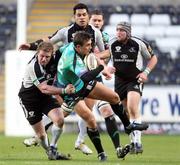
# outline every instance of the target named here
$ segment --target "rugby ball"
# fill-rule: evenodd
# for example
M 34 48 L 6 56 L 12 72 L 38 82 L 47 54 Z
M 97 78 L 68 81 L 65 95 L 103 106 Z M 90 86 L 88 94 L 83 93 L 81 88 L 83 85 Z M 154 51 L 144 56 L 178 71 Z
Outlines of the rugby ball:
M 97 68 L 98 64 L 96 57 L 94 54 L 95 53 L 91 53 L 87 55 L 86 55 L 84 59 L 84 62 L 87 67 L 89 70 L 93 70 L 93 69 Z

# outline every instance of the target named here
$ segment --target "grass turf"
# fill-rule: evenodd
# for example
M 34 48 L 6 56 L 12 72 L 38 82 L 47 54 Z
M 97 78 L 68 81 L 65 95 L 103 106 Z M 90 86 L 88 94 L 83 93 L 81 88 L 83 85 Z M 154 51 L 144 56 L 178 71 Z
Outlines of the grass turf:
M 63 160 L 55 161 L 48 161 L 44 150 L 40 147 L 25 147 L 22 143 L 24 137 L 5 137 L 4 135 L 0 135 L 0 165 L 15 165 L 13 164 L 22 165 L 81 165 L 90 165 L 95 164 L 93 165 L 103 164 L 98 161 L 96 152 L 88 138 L 87 137 L 86 143 L 90 146 L 94 153 L 88 156 L 83 154 L 79 151 L 74 150 L 74 142 L 76 138 L 77 134 L 63 134 L 59 142 L 59 150 L 65 153 L 70 153 L 73 159 L 69 161 L 61 161 Z M 111 141 L 107 134 L 101 134 L 102 143 L 106 152 L 108 156 L 108 161 L 103 163 L 109 165 L 180 165 L 180 136 L 156 135 L 143 135 L 143 141 L 144 153 L 141 155 L 127 155 L 125 160 L 117 159 L 116 154 Z M 129 139 L 126 135 L 121 135 L 121 142 L 124 144 L 128 143 Z

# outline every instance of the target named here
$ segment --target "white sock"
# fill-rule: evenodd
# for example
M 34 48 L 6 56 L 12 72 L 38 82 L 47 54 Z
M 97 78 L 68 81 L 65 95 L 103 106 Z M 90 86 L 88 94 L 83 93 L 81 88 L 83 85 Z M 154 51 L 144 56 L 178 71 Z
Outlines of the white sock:
M 84 142 L 85 138 L 85 137 L 87 134 L 87 126 L 85 121 L 81 118 L 80 117 L 78 121 L 79 133 L 77 139 L 75 143 L 75 145 L 78 145 Z
M 49 116 L 43 115 L 42 121 L 44 126 L 46 130 L 46 132 L 51 132 L 51 129 L 53 124 L 52 120 L 48 117 Z M 48 128 L 48 129 L 47 130 L 47 128 Z
M 141 131 L 136 130 L 132 132 L 134 132 L 134 143 L 137 143 L 141 144 L 142 143 L 141 140 Z M 133 122 L 140 124 L 142 123 L 141 118 L 136 118 L 138 119 L 133 119 L 132 118 Z
M 44 126 L 45 126 L 52 122 L 51 120 L 48 116 L 44 115 L 43 116 L 42 121 Z
M 135 143 L 135 132 L 134 131 L 129 134 L 130 141 L 131 143 Z
M 57 142 L 62 132 L 62 128 L 60 128 L 54 124 L 53 125 L 51 129 L 51 132 L 52 136 L 50 146 L 58 147 L 57 146 Z
M 130 141 L 131 143 L 135 143 L 135 132 L 133 130 L 129 135 Z M 130 123 L 133 123 L 135 121 L 132 119 L 130 119 Z
M 40 139 L 40 143 L 42 147 L 46 150 L 48 150 L 49 146 L 49 142 L 47 134 L 46 135 L 43 139 Z

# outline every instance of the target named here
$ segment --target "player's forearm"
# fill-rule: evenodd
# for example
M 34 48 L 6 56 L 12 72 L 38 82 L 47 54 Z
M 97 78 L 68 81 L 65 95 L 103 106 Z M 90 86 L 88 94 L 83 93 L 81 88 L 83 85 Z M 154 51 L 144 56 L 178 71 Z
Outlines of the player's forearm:
M 150 70 L 150 71 L 153 70 L 156 65 L 158 61 L 157 56 L 155 54 L 150 60 L 147 65 L 147 68 L 151 69 Z
M 110 51 L 109 50 L 105 50 L 105 51 L 100 52 L 96 54 L 97 57 L 101 59 L 106 59 L 110 57 Z
M 52 86 L 48 85 L 44 85 L 40 87 L 41 92 L 48 95 L 55 95 L 64 94 L 65 90 L 64 92 L 64 88 L 59 88 Z
M 84 74 L 79 78 L 83 79 L 81 80 L 86 83 L 87 82 L 89 82 L 95 79 L 98 74 L 104 69 L 104 66 L 103 65 L 99 65 L 96 69 L 89 71 Z
M 51 40 L 48 40 L 52 37 L 50 36 L 42 39 L 40 39 L 34 42 L 30 43 L 30 46 L 29 50 L 37 50 L 39 44 L 43 42 L 43 41 L 47 42 Z
M 29 50 L 37 50 L 38 45 L 42 42 L 43 42 L 43 39 L 40 39 L 34 42 L 30 43 L 30 47 Z

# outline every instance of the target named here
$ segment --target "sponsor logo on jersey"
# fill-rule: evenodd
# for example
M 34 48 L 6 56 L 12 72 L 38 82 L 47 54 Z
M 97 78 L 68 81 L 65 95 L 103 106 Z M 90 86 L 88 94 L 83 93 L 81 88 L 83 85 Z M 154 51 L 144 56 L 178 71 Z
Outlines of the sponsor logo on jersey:
M 121 52 L 121 46 L 116 46 L 115 49 L 116 49 L 115 52 Z
M 115 58 L 114 61 L 115 62 L 123 62 L 134 63 L 134 59 L 129 59 L 125 58 L 119 59 Z
M 128 57 L 128 55 L 126 54 L 122 54 L 121 57 L 123 59 L 127 59 Z
M 132 52 L 136 52 L 135 48 L 133 47 L 132 46 L 129 50 L 129 52 L 134 53 Z
M 114 58 L 114 62 L 128 62 L 129 64 L 129 62 L 133 63 L 134 61 L 134 59 L 128 59 L 128 55 L 126 54 L 122 54 L 120 57 L 122 58 Z

